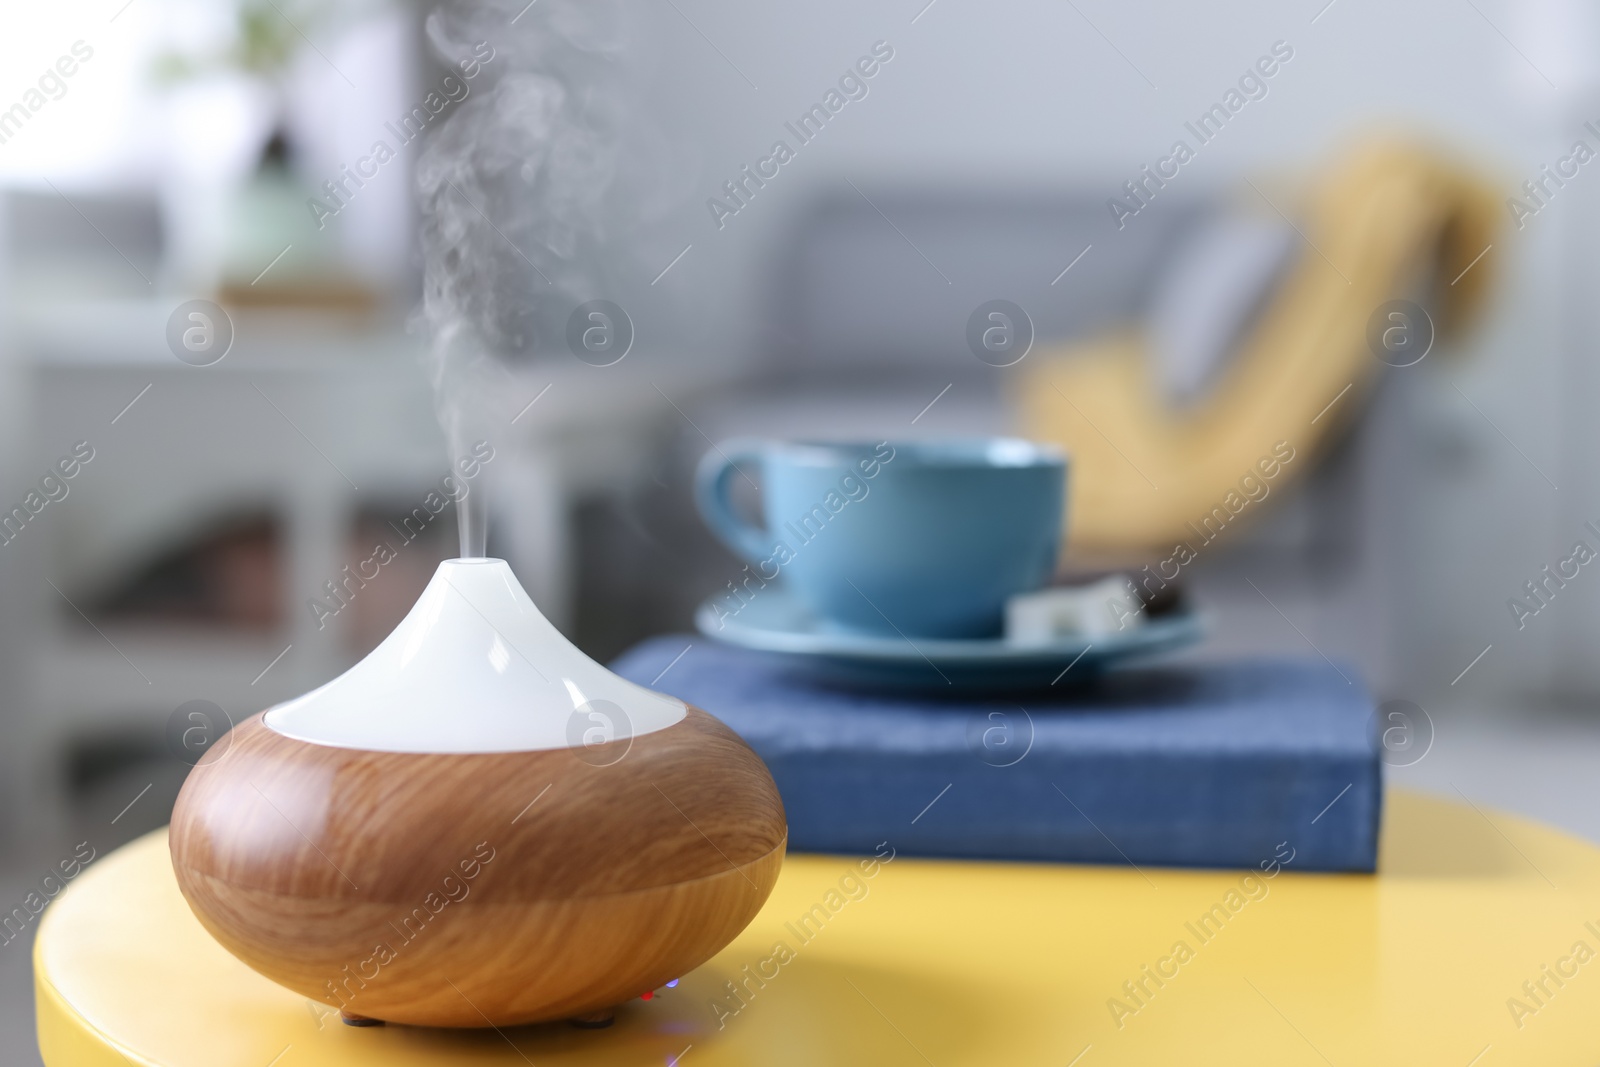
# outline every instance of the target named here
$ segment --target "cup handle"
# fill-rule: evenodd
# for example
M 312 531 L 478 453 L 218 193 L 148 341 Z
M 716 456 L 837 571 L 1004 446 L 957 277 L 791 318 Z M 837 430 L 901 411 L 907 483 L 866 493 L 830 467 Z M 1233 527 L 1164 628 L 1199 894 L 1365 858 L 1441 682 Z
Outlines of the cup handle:
M 722 443 L 704 455 L 697 468 L 695 482 L 695 501 L 703 519 L 713 533 L 736 554 L 751 563 L 760 563 L 770 556 L 774 539 L 767 530 L 747 522 L 737 514 L 732 505 L 730 493 L 733 477 L 742 473 L 736 465 L 740 460 L 759 460 L 766 448 L 764 442 L 742 439 Z

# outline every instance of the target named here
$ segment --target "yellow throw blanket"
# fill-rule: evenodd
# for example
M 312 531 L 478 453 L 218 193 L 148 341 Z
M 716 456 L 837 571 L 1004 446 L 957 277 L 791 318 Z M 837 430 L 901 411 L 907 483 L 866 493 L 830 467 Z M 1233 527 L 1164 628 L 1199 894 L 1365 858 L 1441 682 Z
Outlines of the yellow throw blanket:
M 1379 306 L 1396 298 L 1414 298 L 1428 308 L 1442 333 L 1459 327 L 1484 299 L 1496 253 L 1480 256 L 1494 239 L 1499 205 L 1493 190 L 1435 156 L 1409 145 L 1389 141 L 1365 145 L 1326 174 L 1299 212 L 1275 197 L 1306 238 L 1285 279 L 1210 392 L 1191 408 L 1172 409 L 1153 379 L 1140 334 L 1127 333 L 1038 355 L 1023 365 L 1016 398 L 1025 435 L 1064 446 L 1072 458 L 1067 540 L 1075 552 L 1114 554 L 1208 540 L 1207 532 L 1257 509 L 1252 501 L 1309 472 L 1313 459 L 1339 428 L 1357 414 L 1382 365 L 1367 344 L 1368 321 Z

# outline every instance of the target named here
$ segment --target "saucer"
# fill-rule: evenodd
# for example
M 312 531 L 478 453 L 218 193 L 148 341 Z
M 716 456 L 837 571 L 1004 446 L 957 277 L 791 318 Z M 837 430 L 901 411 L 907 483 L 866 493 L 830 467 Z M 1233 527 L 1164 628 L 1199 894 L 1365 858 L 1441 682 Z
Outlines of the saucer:
M 1001 639 L 958 639 L 864 635 L 830 630 L 789 590 L 775 583 L 755 592 L 736 614 L 726 615 L 726 598 L 718 597 L 701 604 L 694 619 L 701 634 L 727 644 L 782 656 L 796 665 L 840 682 L 865 686 L 952 692 L 979 690 L 1040 690 L 1084 680 L 1125 659 L 1170 651 L 1197 642 L 1204 632 L 1201 617 L 1186 610 L 1155 618 L 1122 632 L 1090 637 L 1064 635 L 1046 644 L 1019 644 Z M 720 627 L 716 607 L 725 609 Z

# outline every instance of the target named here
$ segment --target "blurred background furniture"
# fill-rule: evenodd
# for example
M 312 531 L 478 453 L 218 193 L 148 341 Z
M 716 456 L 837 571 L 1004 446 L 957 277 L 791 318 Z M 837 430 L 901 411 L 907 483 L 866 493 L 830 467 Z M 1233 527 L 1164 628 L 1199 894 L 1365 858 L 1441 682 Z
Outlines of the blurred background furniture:
M 439 559 L 457 555 L 454 515 L 446 511 L 411 545 L 400 528 L 449 470 L 414 341 L 403 333 L 306 313 L 233 312 L 239 340 L 225 359 L 211 367 L 190 367 L 173 358 L 164 338 L 167 303 L 139 300 L 42 305 L 18 317 L 16 339 L 25 360 L 36 432 L 31 465 L 43 468 L 81 439 L 97 452 L 57 508 L 68 517 L 54 531 L 28 529 L 5 551 L 31 553 L 28 596 L 47 623 L 29 628 L 27 660 L 43 713 L 28 720 L 24 787 L 35 800 L 35 831 L 62 832 L 46 817 L 86 775 L 112 773 L 110 781 L 91 783 L 113 815 L 160 769 L 147 820 L 160 825 L 185 768 L 163 749 L 162 732 L 172 711 L 189 699 L 211 700 L 234 721 L 335 676 L 382 638 L 411 604 Z M 663 395 L 641 383 L 620 390 L 577 361 L 518 375 L 529 407 L 492 442 L 496 450 L 479 487 L 494 499 L 495 540 L 555 620 L 571 625 L 574 595 L 571 526 L 582 499 L 626 483 L 675 413 Z M 195 603 L 257 573 L 256 609 L 209 614 Z M 379 539 L 400 550 L 371 585 L 347 585 L 346 570 L 371 557 Z M 349 594 L 350 608 L 329 616 L 308 607 L 313 597 L 332 607 L 327 582 Z M 248 547 L 203 573 L 205 554 L 242 538 Z M 135 767 L 118 769 L 114 755 L 120 742 Z M 98 749 L 111 766 L 87 768 Z

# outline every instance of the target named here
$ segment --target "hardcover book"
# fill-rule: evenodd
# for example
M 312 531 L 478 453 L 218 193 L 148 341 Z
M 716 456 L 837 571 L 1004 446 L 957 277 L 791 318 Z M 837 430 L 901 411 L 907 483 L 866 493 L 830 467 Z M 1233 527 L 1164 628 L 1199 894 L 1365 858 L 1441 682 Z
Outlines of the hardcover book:
M 1295 870 L 1371 871 L 1375 868 L 1382 794 L 1381 764 L 1370 698 L 1353 675 L 1318 660 L 1275 659 L 1125 668 L 1071 688 L 1063 685 L 1040 694 L 983 698 L 853 691 L 827 686 L 770 657 L 688 636 L 666 636 L 640 643 L 612 665 L 618 674 L 701 707 L 734 728 L 767 763 L 782 795 L 793 850 L 870 854 L 886 842 L 903 855 L 956 858 L 1255 868 L 1293 850 Z

